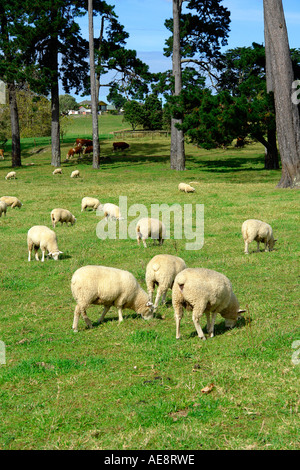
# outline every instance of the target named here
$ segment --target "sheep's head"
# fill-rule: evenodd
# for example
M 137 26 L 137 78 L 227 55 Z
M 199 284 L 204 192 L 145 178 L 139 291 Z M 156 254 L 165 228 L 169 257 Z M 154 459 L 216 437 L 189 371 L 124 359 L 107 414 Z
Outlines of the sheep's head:
M 58 251 L 54 252 L 50 252 L 48 255 L 49 257 L 51 256 L 54 260 L 58 260 L 59 255 L 63 253 L 64 252 Z
M 278 240 L 276 239 L 271 238 L 268 244 L 268 248 L 270 252 L 271 251 L 274 249 L 275 242 Z
M 151 302 L 149 301 L 148 300 L 143 309 L 142 315 L 141 313 L 143 319 L 148 320 L 152 318 L 153 318 L 154 308 L 154 304 Z

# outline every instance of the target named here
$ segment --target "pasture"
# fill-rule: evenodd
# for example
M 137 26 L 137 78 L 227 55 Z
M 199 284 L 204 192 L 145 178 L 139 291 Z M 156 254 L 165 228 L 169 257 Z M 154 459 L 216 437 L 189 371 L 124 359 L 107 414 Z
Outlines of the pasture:
M 62 163 L 62 175 L 52 175 L 50 139 L 22 140 L 23 166 L 16 170 L 18 179 L 6 181 L 5 176 L 11 169 L 8 154 L 0 164 L 0 194 L 18 196 L 23 204 L 22 208 L 9 209 L 0 219 L 0 340 L 5 344 L 6 364 L 0 364 L 0 449 L 69 450 L 75 449 L 154 450 L 210 450 L 215 449 L 294 450 L 299 448 L 299 364 L 295 341 L 300 340 L 299 321 L 299 191 L 275 189 L 281 172 L 263 170 L 263 147 L 255 144 L 241 150 L 233 147 L 226 150 L 204 151 L 190 144 L 186 145 L 186 171 L 178 173 L 169 169 L 169 139 L 162 137 L 129 138 L 130 150 L 113 153 L 110 132 L 125 127 L 119 116 L 100 117 L 101 156 L 106 157 L 98 170 L 92 170 L 91 157 Z M 186 311 L 181 324 L 181 340 L 175 340 L 175 322 L 169 290 L 166 306 L 160 306 L 154 319 L 146 321 L 129 309 L 124 312 L 124 321 L 119 325 L 117 309 L 111 308 L 103 323 L 89 330 L 81 317 L 77 334 L 71 330 L 75 305 L 70 289 L 71 276 L 77 268 L 91 263 L 130 270 L 145 290 L 145 271 L 148 261 L 157 253 L 169 253 L 182 257 L 189 267 L 206 267 L 223 273 L 230 279 L 241 306 L 247 311 L 234 329 L 226 330 L 221 315 L 216 318 L 215 337 L 202 342 L 196 335 L 190 312 Z M 204 204 L 204 247 L 192 252 L 185 249 L 186 240 L 168 239 L 161 247 L 150 241 L 146 249 L 131 239 L 99 240 L 95 231 L 100 218 L 92 211 L 81 212 L 80 203 L 83 196 L 97 197 L 102 202 L 119 203 L 119 196 L 127 196 L 128 206 L 139 202 L 150 209 L 151 204 Z M 77 218 L 75 226 L 58 225 L 55 229 L 62 254 L 59 260 L 27 261 L 27 230 L 34 225 L 46 225 L 51 228 L 50 211 L 56 207 L 68 208 Z M 250 256 L 245 255 L 240 225 L 248 218 L 258 218 L 270 224 L 278 241 L 273 252 L 256 251 L 256 243 L 250 244 Z M 69 129 L 62 145 L 62 160 L 76 137 L 91 137 L 77 119 Z M 180 193 L 177 188 L 180 181 L 194 183 L 195 193 Z M 92 306 L 87 313 L 93 323 L 99 318 L 102 307 Z M 81 177 L 74 180 L 69 176 L 74 169 L 80 169 Z M 201 323 L 205 333 L 206 316 Z

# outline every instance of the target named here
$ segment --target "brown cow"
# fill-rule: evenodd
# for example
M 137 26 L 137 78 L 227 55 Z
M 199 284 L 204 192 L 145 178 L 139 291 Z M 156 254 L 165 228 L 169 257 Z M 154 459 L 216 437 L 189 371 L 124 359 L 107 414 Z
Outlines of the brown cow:
M 72 158 L 75 154 L 75 150 L 76 149 L 73 148 L 69 149 L 69 150 L 67 154 L 66 159 Z
M 93 152 L 93 146 L 88 146 L 83 150 L 83 154 L 85 155 L 89 154 Z
M 82 152 L 83 152 L 83 148 L 81 144 L 77 145 L 73 150 L 74 150 L 74 154 L 79 154 L 79 158 L 80 157 Z
M 118 149 L 124 150 L 128 148 L 129 148 L 129 144 L 128 144 L 125 142 L 114 142 L 113 145 L 113 149 L 114 151 L 116 150 L 120 150 Z
M 91 146 L 93 145 L 93 141 L 88 139 L 85 139 L 77 138 L 75 144 L 73 145 L 77 145 L 81 144 L 83 146 Z

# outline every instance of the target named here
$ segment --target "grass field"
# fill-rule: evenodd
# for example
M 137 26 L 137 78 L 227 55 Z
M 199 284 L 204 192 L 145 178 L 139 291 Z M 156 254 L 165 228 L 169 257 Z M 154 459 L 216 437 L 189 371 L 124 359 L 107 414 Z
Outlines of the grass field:
M 187 170 L 181 173 L 169 170 L 169 140 L 165 138 L 130 138 L 130 151 L 113 154 L 110 132 L 126 127 L 119 116 L 101 120 L 101 156 L 107 157 L 99 171 L 93 170 L 90 159 L 62 163 L 63 175 L 52 176 L 51 151 L 48 139 L 30 139 L 22 141 L 23 167 L 17 170 L 17 180 L 6 181 L 4 177 L 11 168 L 7 153 L 5 161 L 0 161 L 0 194 L 17 196 L 23 203 L 22 209 L 8 209 L 7 216 L 0 217 L 0 340 L 5 344 L 6 362 L 0 366 L 0 449 L 69 449 L 160 450 L 251 449 L 258 450 L 299 449 L 299 365 L 295 341 L 300 340 L 299 321 L 299 191 L 276 189 L 281 171 L 264 171 L 263 166 L 263 147 L 255 145 L 239 150 L 232 148 L 225 150 L 205 151 L 186 144 Z M 186 312 L 182 322 L 180 340 L 175 340 L 175 323 L 169 290 L 166 306 L 160 307 L 155 318 L 147 322 L 129 309 L 124 312 L 124 321 L 119 325 L 117 309 L 112 308 L 101 325 L 89 330 L 80 318 L 78 334 L 72 333 L 72 324 L 75 305 L 70 288 L 71 275 L 79 267 L 90 264 L 101 264 L 131 271 L 145 289 L 145 270 L 148 262 L 156 253 L 168 253 L 181 256 L 189 267 L 205 267 L 222 272 L 230 279 L 240 303 L 247 311 L 234 330 L 225 330 L 223 317 L 217 316 L 214 338 L 202 342 L 196 335 L 190 312 Z M 186 240 L 167 239 L 161 247 L 149 241 L 147 250 L 133 240 L 100 240 L 96 235 L 96 226 L 101 219 L 93 212 L 80 212 L 81 198 L 87 195 L 98 197 L 101 202 L 119 203 L 119 196 L 128 196 L 128 206 L 139 202 L 149 209 L 152 203 L 204 204 L 205 228 L 203 249 L 195 251 L 185 249 Z M 46 259 L 44 263 L 27 260 L 26 234 L 30 226 L 43 224 L 51 227 L 50 212 L 55 207 L 66 207 L 78 218 L 75 226 L 56 226 L 59 248 L 64 253 L 59 260 Z M 250 256 L 244 256 L 241 223 L 248 218 L 258 218 L 270 223 L 278 240 L 275 251 L 255 253 L 256 243 L 250 244 Z M 76 137 L 92 136 L 79 118 L 70 129 L 62 146 L 63 157 Z M 191 194 L 178 193 L 177 186 L 180 181 L 195 182 L 196 192 Z M 100 308 L 93 306 L 87 312 L 93 323 L 99 318 Z M 82 176 L 74 181 L 69 176 L 76 167 Z M 201 391 L 212 384 L 211 393 Z M 201 323 L 205 333 L 206 317 Z

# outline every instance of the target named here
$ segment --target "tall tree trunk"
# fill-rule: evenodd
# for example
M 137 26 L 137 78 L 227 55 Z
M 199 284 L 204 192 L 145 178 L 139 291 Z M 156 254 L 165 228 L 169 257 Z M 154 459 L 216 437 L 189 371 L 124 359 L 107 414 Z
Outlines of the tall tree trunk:
M 280 181 L 277 186 L 281 188 L 292 187 L 300 187 L 300 124 L 298 108 L 292 101 L 291 97 L 292 93 L 292 85 L 294 78 L 287 31 L 283 9 L 282 0 L 264 0 L 264 13 L 266 45 L 266 63 L 271 69 L 271 79 L 268 85 L 268 91 L 274 91 L 275 106 L 276 112 L 276 125 L 279 149 L 282 163 L 282 176 Z
M 174 95 L 177 96 L 181 93 L 182 86 L 181 52 L 180 47 L 180 18 L 183 0 L 173 0 L 173 44 L 172 67 L 172 71 L 175 83 L 174 86 Z M 184 133 L 176 127 L 176 124 L 182 124 L 182 118 L 179 116 L 174 116 L 171 120 L 171 138 L 170 159 L 171 169 L 181 171 L 185 169 L 185 158 L 184 137 Z
M 61 165 L 60 138 L 60 134 L 59 111 L 59 88 L 58 81 L 55 81 L 51 87 L 51 136 L 52 156 L 51 165 L 58 167 Z
M 19 119 L 17 103 L 16 90 L 14 83 L 10 83 L 6 86 L 8 86 L 8 91 L 10 111 L 11 123 L 12 145 L 12 167 L 16 167 L 21 166 L 21 153 L 20 138 Z
M 93 16 L 93 0 L 88 0 L 88 6 L 89 28 L 89 44 L 90 66 L 90 75 L 91 97 L 92 111 L 93 133 L 93 169 L 99 169 L 100 155 L 99 135 L 98 130 L 98 99 L 96 93 L 96 81 L 95 70 L 94 47 L 94 39 Z

